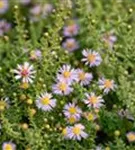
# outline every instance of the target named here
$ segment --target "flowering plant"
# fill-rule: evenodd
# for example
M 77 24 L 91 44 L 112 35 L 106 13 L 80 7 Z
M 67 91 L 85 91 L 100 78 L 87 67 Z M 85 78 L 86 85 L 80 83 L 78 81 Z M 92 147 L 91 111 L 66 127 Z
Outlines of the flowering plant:
M 135 142 L 135 87 L 135 75 L 134 68 L 135 58 L 134 45 L 135 37 L 135 15 L 134 11 L 135 7 L 135 2 L 131 0 L 104 0 L 84 1 L 78 0 L 74 1 L 68 0 L 46 0 L 42 1 L 34 0 L 20 0 L 16 1 L 12 0 L 0 0 L 0 15 L 2 19 L 0 21 L 0 80 L 1 85 L 0 90 L 0 149 L 5 150 L 123 150 L 134 150 Z

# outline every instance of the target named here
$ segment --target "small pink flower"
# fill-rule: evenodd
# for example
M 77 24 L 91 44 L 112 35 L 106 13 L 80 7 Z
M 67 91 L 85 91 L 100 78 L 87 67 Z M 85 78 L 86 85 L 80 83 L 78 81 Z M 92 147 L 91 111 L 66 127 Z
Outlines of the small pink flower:
M 76 70 L 77 74 L 78 78 L 77 77 L 77 82 L 78 82 L 82 85 L 86 85 L 90 84 L 91 80 L 92 82 L 93 76 L 91 73 L 85 73 L 82 69 L 78 69 Z
M 88 93 L 85 94 L 86 98 L 85 100 L 84 98 L 84 103 L 87 104 L 88 107 L 98 108 L 97 109 L 101 107 L 102 105 L 103 107 L 103 103 L 104 101 L 101 96 L 96 96 L 95 93 L 86 94 Z
M 98 80 L 100 81 L 98 82 L 100 90 L 101 89 L 103 89 L 104 93 L 106 93 L 106 94 L 110 92 L 111 90 L 115 90 L 116 86 L 117 87 L 113 80 L 102 78 Z
M 70 139 L 76 140 L 80 141 L 82 139 L 86 139 L 88 136 L 88 134 L 84 131 L 85 127 L 81 124 L 75 124 L 75 125 L 70 127 L 68 131 L 67 137 Z
M 73 23 L 69 25 L 64 27 L 63 32 L 64 36 L 69 37 L 70 37 L 74 36 L 78 34 L 79 26 L 75 23 Z
M 67 50 L 68 52 L 72 52 L 78 49 L 79 47 L 79 45 L 77 41 L 73 38 L 69 38 L 65 40 L 62 44 L 63 48 Z
M 63 112 L 66 117 L 69 118 L 72 116 L 76 118 L 76 119 L 80 119 L 82 112 L 80 108 L 74 103 L 68 103 L 70 104 L 66 104 L 64 107 L 64 108 Z
M 18 65 L 16 70 L 14 70 L 15 75 L 16 74 L 15 78 L 18 80 L 18 79 L 22 79 L 22 82 L 28 83 L 28 82 L 32 83 L 34 78 L 35 71 L 34 70 L 33 65 L 31 65 L 27 62 L 26 62 L 22 65 Z
M 86 63 L 84 64 L 91 66 L 89 67 L 99 66 L 102 60 L 101 57 L 98 52 L 91 50 L 83 50 L 82 53 L 84 57 L 82 60 L 84 62 Z
M 58 73 L 59 72 L 57 75 L 57 79 L 60 80 L 62 80 L 69 83 L 74 83 L 72 82 L 77 80 L 77 74 L 75 69 L 72 69 L 70 65 L 64 65 L 59 69 Z
M 62 80 L 58 80 L 57 83 L 52 86 L 53 93 L 60 95 L 68 95 L 73 91 L 73 87 L 72 89 L 71 84 L 66 82 L 67 81 Z
M 8 0 L 0 0 L 0 14 L 4 14 L 8 9 L 9 8 L 9 4 Z

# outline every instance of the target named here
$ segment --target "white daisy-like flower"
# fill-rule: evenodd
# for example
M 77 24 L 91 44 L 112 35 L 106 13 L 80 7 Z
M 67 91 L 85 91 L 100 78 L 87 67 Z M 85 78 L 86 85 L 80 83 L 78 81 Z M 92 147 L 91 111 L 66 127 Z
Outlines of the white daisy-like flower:
M 86 50 L 88 49 L 84 50 L 83 49 L 82 53 L 85 58 L 82 59 L 83 62 L 85 62 L 85 64 L 90 66 L 91 67 L 97 66 L 100 65 L 100 64 L 102 60 L 102 59 L 99 53 L 95 51 L 91 50 Z
M 26 83 L 30 83 L 28 82 L 32 83 L 34 78 L 35 71 L 33 65 L 31 65 L 27 62 L 26 61 L 23 65 L 19 65 L 18 64 L 17 69 L 14 70 L 14 73 L 17 75 L 15 77 L 17 80 L 22 79 L 22 82 Z
M 85 127 L 81 124 L 75 124 L 74 126 L 70 127 L 70 129 L 68 131 L 68 135 L 67 136 L 69 139 L 78 140 L 80 141 L 82 138 L 85 139 L 88 137 L 88 134 L 84 131 Z
M 36 105 L 38 108 L 43 110 L 44 111 L 51 111 L 56 105 L 56 99 L 54 99 L 52 98 L 52 94 L 46 92 L 42 94 L 40 94 L 42 95 L 38 97 L 36 101 Z
M 64 107 L 64 110 L 63 111 L 64 115 L 68 118 L 72 117 L 70 116 L 77 118 L 75 119 L 80 119 L 82 112 L 82 110 L 74 103 L 68 103 L 70 104 L 66 104 Z
M 87 104 L 88 107 L 97 108 L 97 109 L 101 107 L 102 105 L 103 107 L 103 103 L 104 101 L 101 96 L 96 96 L 95 93 L 89 93 L 91 94 L 86 93 L 86 95 L 85 93 L 86 99 L 84 99 L 84 103 Z
M 114 91 L 117 86 L 116 85 L 114 82 L 114 80 L 107 79 L 103 78 L 99 79 L 99 82 L 98 82 L 100 90 L 101 89 L 103 89 L 104 93 L 106 93 L 106 94 L 110 92 L 111 90 Z
M 60 95 L 69 95 L 73 90 L 73 88 L 72 88 L 70 83 L 67 83 L 66 81 L 59 79 L 61 80 L 57 81 L 57 83 L 52 86 L 53 93 Z
M 90 73 L 85 73 L 82 69 L 78 69 L 76 70 L 77 72 L 78 80 L 77 81 L 82 85 L 87 85 L 92 81 L 93 77 L 94 76 Z
M 2 146 L 2 150 L 16 150 L 16 145 L 14 143 L 10 142 L 4 142 Z
M 59 69 L 58 73 L 59 72 L 57 76 L 58 81 L 59 80 L 63 80 L 69 83 L 73 83 L 72 82 L 77 80 L 77 74 L 75 69 L 72 69 L 70 65 L 64 65 Z

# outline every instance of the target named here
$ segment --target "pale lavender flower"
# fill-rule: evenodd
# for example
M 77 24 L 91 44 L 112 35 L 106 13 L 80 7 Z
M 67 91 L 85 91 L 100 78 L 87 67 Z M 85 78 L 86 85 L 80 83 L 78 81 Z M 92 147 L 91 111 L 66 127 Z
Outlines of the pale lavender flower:
M 41 17 L 42 12 L 42 8 L 40 4 L 39 6 L 38 4 L 34 6 L 30 9 L 30 17 L 31 21 L 36 22 L 37 20 L 38 22 Z
M 69 138 L 68 135 L 70 128 L 68 125 L 67 127 L 66 127 L 62 130 L 62 134 L 66 140 L 67 139 Z
M 42 54 L 40 50 L 39 49 L 35 49 L 37 50 L 31 51 L 30 55 L 30 59 L 33 60 L 35 60 L 42 57 Z
M 105 43 L 105 44 L 111 48 L 112 49 L 114 45 L 114 44 L 117 40 L 117 37 L 111 32 L 109 33 L 104 34 L 102 39 Z
M 71 37 L 77 35 L 79 30 L 79 26 L 75 23 L 73 23 L 69 25 L 64 27 L 63 30 L 63 32 L 64 36 L 69 37 Z
M 2 150 L 16 150 L 16 145 L 14 143 L 10 142 L 4 142 L 2 145 Z
M 0 0 L 0 14 L 4 14 L 8 9 L 9 8 L 9 4 L 8 0 Z
M 91 66 L 89 67 L 99 66 L 102 60 L 100 54 L 98 52 L 91 50 L 86 49 L 85 51 L 85 48 L 82 52 L 82 53 L 85 58 L 82 59 L 83 62 L 85 62 L 85 64 Z
M 69 95 L 73 90 L 73 88 L 72 88 L 70 83 L 68 83 L 63 80 L 58 80 L 60 81 L 56 81 L 58 82 L 52 86 L 53 93 L 60 95 Z
M 91 73 L 86 73 L 81 69 L 77 69 L 76 72 L 77 70 L 77 75 L 78 77 L 77 82 L 78 82 L 82 85 L 86 85 L 90 84 L 91 80 L 92 82 L 93 76 Z
M 68 52 L 72 52 L 78 49 L 79 47 L 79 45 L 77 41 L 73 38 L 69 38 L 65 40 L 62 44 L 63 48 L 67 50 Z
M 72 69 L 70 65 L 63 65 L 59 70 L 57 75 L 57 79 L 59 80 L 63 80 L 67 82 L 72 84 L 74 80 L 75 82 L 77 79 L 77 74 L 75 69 Z
M 68 103 L 70 104 L 66 104 L 64 107 L 64 108 L 63 112 L 66 117 L 69 118 L 72 116 L 76 118 L 76 119 L 80 119 L 82 112 L 82 110 L 74 103 Z
M 129 142 L 135 142 L 135 132 L 131 131 L 127 133 L 126 136 Z
M 2 36 L 6 33 L 11 29 L 11 24 L 7 22 L 7 21 L 3 19 L 4 20 L 0 20 L 0 36 Z
M 42 16 L 45 17 L 47 16 L 52 12 L 53 8 L 52 4 L 48 4 L 50 3 L 43 5 L 42 10 Z
M 26 62 L 22 65 L 17 65 L 17 69 L 14 70 L 15 75 L 16 74 L 15 78 L 18 80 L 18 79 L 22 79 L 22 82 L 27 83 L 29 82 L 32 83 L 34 78 L 35 71 L 33 65 L 31 65 L 27 62 Z
M 70 127 L 68 131 L 67 137 L 70 139 L 76 140 L 80 141 L 82 139 L 86 139 L 88 136 L 88 134 L 84 131 L 85 127 L 81 124 L 75 124 L 75 125 Z
M 103 107 L 103 103 L 104 101 L 101 96 L 96 96 L 95 93 L 91 92 L 93 93 L 88 94 L 88 93 L 85 94 L 86 98 L 84 99 L 84 103 L 88 105 L 87 106 L 91 108 L 92 107 L 93 108 L 97 108 L 97 109 L 101 107 L 102 105 Z
M 36 101 L 36 106 L 40 109 L 44 111 L 51 111 L 56 105 L 56 99 L 54 99 L 52 98 L 52 94 L 46 92 L 42 94 L 40 94 L 42 95 L 38 97 Z
M 107 79 L 103 78 L 99 79 L 99 82 L 98 82 L 100 90 L 101 89 L 103 89 L 104 93 L 106 93 L 106 94 L 110 92 L 112 89 L 114 91 L 117 86 L 116 85 L 114 82 L 114 80 Z

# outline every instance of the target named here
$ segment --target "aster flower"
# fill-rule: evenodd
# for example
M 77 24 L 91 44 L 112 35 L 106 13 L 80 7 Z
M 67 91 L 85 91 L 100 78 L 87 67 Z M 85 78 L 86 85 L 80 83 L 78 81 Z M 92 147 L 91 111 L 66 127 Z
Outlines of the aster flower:
M 46 3 L 48 4 L 43 5 L 42 10 L 42 16 L 45 17 L 47 16 L 52 12 L 53 8 L 52 4 Z
M 70 37 L 74 36 L 78 34 L 79 26 L 75 23 L 73 23 L 69 25 L 64 27 L 63 32 L 64 36 L 69 37 Z
M 59 80 L 63 80 L 69 83 L 73 83 L 72 82 L 77 80 L 77 75 L 75 70 L 70 67 L 72 66 L 68 65 L 63 65 L 59 70 L 58 72 L 60 73 L 57 75 L 57 79 Z
M 114 45 L 114 44 L 117 40 L 117 37 L 111 32 L 112 33 L 108 33 L 104 34 L 102 39 L 105 43 L 105 44 L 111 48 L 112 49 Z
M 90 112 L 86 112 L 85 111 L 84 116 L 88 121 L 94 121 L 97 117 L 94 113 Z
M 126 135 L 127 138 L 129 142 L 135 142 L 135 132 L 131 131 L 132 132 L 128 132 Z
M 38 97 L 36 101 L 36 106 L 40 109 L 44 110 L 45 111 L 51 111 L 56 105 L 56 99 L 54 99 L 52 98 L 52 94 L 48 93 L 44 92 L 46 93 L 40 94 L 42 95 Z
M 102 60 L 100 54 L 98 52 L 91 50 L 83 50 L 82 53 L 85 58 L 82 59 L 83 62 L 85 62 L 85 64 L 91 66 L 89 67 L 99 66 Z
M 68 135 L 70 128 L 69 127 L 65 127 L 62 131 L 62 135 L 63 135 L 65 139 L 68 139 Z
M 88 93 L 85 94 L 86 98 L 84 101 L 85 105 L 86 103 L 88 107 L 90 107 L 97 108 L 97 109 L 101 107 L 102 106 L 104 101 L 101 96 L 96 96 L 95 93 L 86 94 Z
M 7 22 L 7 21 L 3 19 L 4 20 L 0 20 L 0 36 L 2 36 L 10 30 L 11 26 L 11 24 Z
M 72 52 L 78 49 L 79 47 L 79 45 L 77 41 L 73 38 L 69 38 L 67 39 L 62 43 L 62 47 L 68 51 L 68 52 Z
M 8 0 L 0 0 L 0 14 L 4 14 L 7 10 L 9 6 Z
M 113 80 L 102 78 L 98 80 L 100 81 L 98 82 L 100 90 L 101 89 L 103 89 L 104 93 L 106 93 L 106 94 L 110 92 L 111 90 L 115 90 L 116 86 L 116 85 Z
M 75 119 L 80 119 L 82 112 L 80 108 L 74 103 L 70 103 L 68 105 L 67 103 L 64 107 L 64 110 L 63 111 L 64 115 L 68 118 L 72 117 L 70 116 L 77 118 Z
M 85 132 L 84 131 L 85 127 L 81 124 L 75 124 L 74 126 L 70 127 L 69 132 L 68 130 L 68 135 L 67 136 L 69 139 L 78 140 L 80 141 L 83 137 L 85 140 L 88 136 L 89 135 Z
M 16 145 L 14 143 L 10 142 L 4 142 L 2 146 L 2 150 L 16 150 Z
M 81 119 L 76 117 L 77 116 L 71 115 L 70 117 L 66 118 L 67 122 L 71 124 L 72 124 L 79 121 Z
M 37 59 L 42 57 L 41 51 L 37 49 L 33 51 L 31 51 L 30 55 L 30 59 L 33 60 L 37 60 Z
M 33 81 L 34 76 L 35 72 L 33 66 L 34 65 L 31 65 L 27 62 L 26 62 L 22 65 L 18 65 L 16 70 L 14 70 L 15 75 L 16 74 L 15 78 L 18 80 L 18 79 L 22 79 L 22 83 L 23 82 L 29 83 L 28 82 L 32 83 Z
M 40 4 L 39 6 L 38 4 L 34 6 L 30 9 L 30 17 L 31 21 L 34 21 L 35 22 L 39 20 L 41 16 L 42 12 L 42 8 Z
M 78 69 L 76 70 L 78 78 L 77 81 L 82 85 L 87 85 L 92 81 L 93 77 L 94 76 L 90 73 L 85 73 L 82 69 Z
M 53 93 L 60 95 L 69 95 L 73 90 L 73 88 L 72 88 L 70 83 L 67 83 L 66 81 L 59 79 L 61 80 L 56 81 L 58 82 L 52 86 Z
M 10 102 L 8 97 L 4 98 L 6 99 L 1 99 L 0 102 L 0 111 L 4 111 L 6 108 L 10 108 L 9 107 Z

